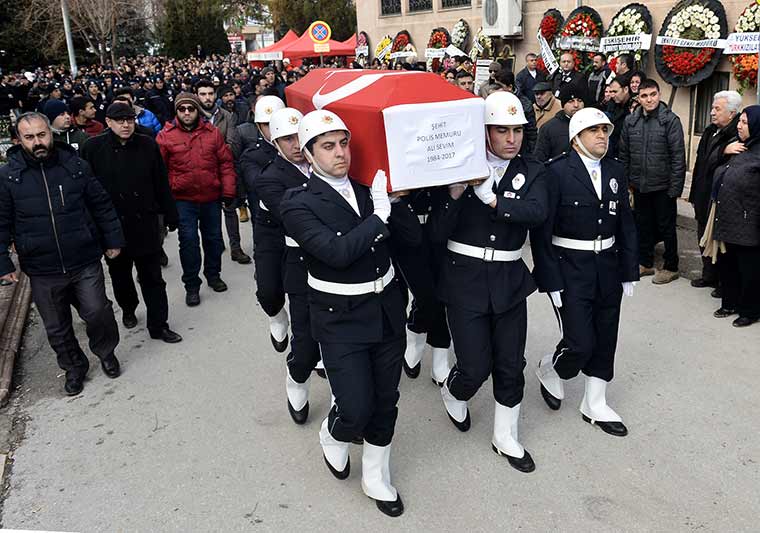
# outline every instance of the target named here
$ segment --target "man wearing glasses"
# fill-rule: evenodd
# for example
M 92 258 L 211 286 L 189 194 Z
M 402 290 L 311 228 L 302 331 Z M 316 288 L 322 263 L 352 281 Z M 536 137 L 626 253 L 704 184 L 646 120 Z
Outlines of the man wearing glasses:
M 81 151 L 81 157 L 86 160 L 110 197 L 119 216 L 127 245 L 117 257 L 106 259 L 113 286 L 114 297 L 122 311 L 122 323 L 128 329 L 134 328 L 138 322 L 136 311 L 139 301 L 133 278 L 133 267 L 137 270 L 140 287 L 147 312 L 147 327 L 150 337 L 169 343 L 181 342 L 182 337 L 169 329 L 166 285 L 162 277 L 161 266 L 162 234 L 158 219 L 163 214 L 165 223 L 172 231 L 177 229 L 177 211 L 169 185 L 166 169 L 157 144 L 150 136 L 135 133 L 135 112 L 128 103 L 116 102 L 107 107 L 106 120 L 109 129 L 104 134 L 88 139 Z
M 221 206 L 233 204 L 236 192 L 236 177 L 232 153 L 218 129 L 201 117 L 201 105 L 197 95 L 182 92 L 175 100 L 176 119 L 167 124 L 156 139 L 168 170 L 170 184 L 179 215 L 179 227 L 180 259 L 183 271 L 182 279 L 186 290 L 186 304 L 190 307 L 200 305 L 201 238 L 203 243 L 203 273 L 210 288 L 217 292 L 227 291 L 227 286 L 220 277 L 222 256 L 224 248 L 221 226 Z

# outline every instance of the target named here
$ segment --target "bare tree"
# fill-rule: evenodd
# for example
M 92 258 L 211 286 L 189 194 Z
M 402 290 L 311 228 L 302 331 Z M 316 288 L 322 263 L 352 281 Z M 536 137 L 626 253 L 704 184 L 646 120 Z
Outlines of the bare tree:
M 127 13 L 141 13 L 148 16 L 145 8 L 146 0 L 65 0 L 68 4 L 72 31 L 80 35 L 99 58 L 101 64 L 105 64 L 108 58 L 115 65 L 115 51 L 119 38 L 121 26 Z M 64 42 L 63 27 L 59 3 L 48 0 L 29 0 L 25 7 L 25 12 L 22 17 L 22 23 L 27 30 L 38 36 L 54 50 L 60 49 Z

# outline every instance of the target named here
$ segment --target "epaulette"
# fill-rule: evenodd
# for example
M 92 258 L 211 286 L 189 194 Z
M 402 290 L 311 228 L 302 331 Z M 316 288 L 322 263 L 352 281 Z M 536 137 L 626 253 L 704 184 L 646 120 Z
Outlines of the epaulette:
M 549 159 L 546 163 L 546 165 L 548 165 L 552 163 L 563 159 L 567 157 L 569 153 L 565 152 L 562 152 L 561 154 L 553 158 Z

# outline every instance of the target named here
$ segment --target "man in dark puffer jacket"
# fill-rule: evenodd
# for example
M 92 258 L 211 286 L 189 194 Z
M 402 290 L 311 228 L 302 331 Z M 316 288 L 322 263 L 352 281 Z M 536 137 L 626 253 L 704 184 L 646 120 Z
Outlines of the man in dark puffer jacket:
M 654 275 L 653 283 L 658 284 L 668 283 L 678 278 L 678 255 L 676 230 L 677 200 L 683 190 L 685 178 L 685 153 L 683 129 L 680 120 L 660 99 L 659 85 L 653 80 L 647 80 L 641 83 L 639 90 L 640 107 L 625 119 L 619 143 L 619 158 L 625 168 L 634 192 L 634 205 L 639 236 L 639 254 L 640 276 Z M 664 267 L 655 274 L 654 265 L 654 247 L 657 240 L 655 235 L 660 235 L 665 243 Z
M 7 153 L 8 163 L 0 169 L 0 277 L 8 281 L 18 281 L 16 270 L 9 256 L 8 247 L 15 242 L 21 268 L 30 278 L 33 299 L 43 320 L 50 344 L 56 353 L 59 366 L 66 372 L 65 392 L 70 395 L 80 394 L 89 364 L 74 334 L 70 306 L 74 305 L 85 323 L 91 351 L 100 358 L 104 373 L 112 378 L 118 377 L 120 370 L 114 351 L 120 340 L 111 301 L 106 298 L 104 276 L 101 263 L 103 249 L 108 257 L 116 257 L 125 243 L 120 223 L 109 197 L 92 173 L 88 164 L 77 156 L 73 148 L 63 143 L 54 143 L 49 122 L 43 114 L 29 113 L 19 117 L 17 124 L 21 144 L 13 147 Z

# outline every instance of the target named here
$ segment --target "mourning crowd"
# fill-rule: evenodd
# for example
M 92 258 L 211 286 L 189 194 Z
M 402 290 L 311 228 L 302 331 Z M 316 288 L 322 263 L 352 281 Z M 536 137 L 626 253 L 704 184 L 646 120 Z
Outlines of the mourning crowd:
M 63 66 L 3 75 L 0 81 L 0 112 L 14 142 L 0 171 L 0 277 L 17 282 L 17 267 L 29 276 L 34 300 L 65 378 L 64 391 L 71 396 L 81 393 L 90 364 L 73 331 L 71 307 L 84 319 L 89 345 L 108 377 L 119 377 L 119 330 L 104 279 L 103 254 L 124 328 L 137 327 L 138 281 L 150 338 L 173 344 L 183 340 L 169 325 L 169 304 L 162 268 L 169 264 L 163 239 L 177 230 L 186 306 L 200 306 L 203 281 L 216 294 L 229 290 L 221 275 L 224 250 L 240 266 L 252 263 L 251 286 L 269 321 L 269 336 L 276 352 L 287 351 L 285 386 L 289 414 L 297 425 L 308 422 L 310 375 L 327 377 L 334 401 L 320 428 L 319 439 L 326 467 L 338 479 L 349 477 L 349 444 L 363 444 L 362 489 L 385 515 L 399 516 L 405 507 L 390 479 L 390 448 L 396 421 L 400 375 L 418 378 L 424 353 L 431 352 L 431 378 L 440 388 L 444 412 L 460 432 L 470 429 L 469 401 L 489 378 L 493 378 L 494 416 L 492 449 L 518 471 L 533 472 L 535 463 L 518 438 L 528 320 L 526 297 L 537 290 L 547 294 L 561 325 L 557 348 L 538 363 L 539 392 L 550 410 L 561 409 L 565 381 L 584 374 L 585 391 L 580 407 L 583 420 L 616 437 L 628 434 L 621 417 L 606 402 L 606 387 L 612 379 L 622 296 L 631 296 L 641 276 L 660 286 L 680 277 L 676 217 L 687 174 L 683 127 L 679 118 L 662 100 L 659 83 L 636 70 L 632 56 L 620 55 L 612 72 L 603 54 L 596 55 L 592 72 L 579 74 L 568 52 L 553 77 L 538 72 L 534 53 L 516 75 L 495 60 L 478 92 L 485 101 L 487 177 L 446 186 L 388 193 L 386 176 L 380 169 L 370 187 L 349 179 L 351 133 L 341 117 L 325 109 L 303 114 L 287 105 L 285 89 L 317 66 L 291 66 L 287 60 L 258 70 L 236 55 L 183 59 L 142 57 L 83 68 L 73 79 Z M 695 211 L 703 260 L 702 276 L 690 285 L 711 288 L 721 304 L 714 317 L 736 316 L 733 326 L 749 326 L 760 318 L 760 106 L 742 107 L 738 92 L 715 93 L 710 124 L 699 144 L 689 197 Z M 465 91 L 475 92 L 472 61 L 461 58 L 440 76 Z M 664 242 L 664 265 L 656 269 L 655 244 Z M 523 262 L 525 239 L 530 239 L 533 271 Z M 241 224 L 252 223 L 253 244 L 241 238 Z M 370 68 L 417 68 L 378 62 Z

